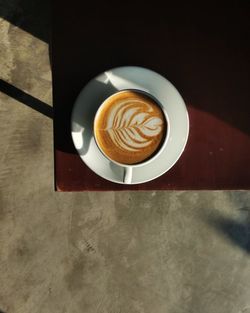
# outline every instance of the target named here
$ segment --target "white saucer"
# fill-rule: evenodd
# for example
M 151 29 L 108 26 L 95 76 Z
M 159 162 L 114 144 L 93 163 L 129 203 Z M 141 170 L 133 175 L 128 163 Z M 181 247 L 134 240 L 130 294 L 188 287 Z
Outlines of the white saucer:
M 73 140 L 75 147 L 84 163 L 98 175 L 112 182 L 123 184 L 124 168 L 113 163 L 106 159 L 100 151 L 97 146 L 93 136 L 93 122 L 95 114 L 98 108 L 105 99 L 112 94 L 120 90 L 127 89 L 137 89 L 145 91 L 155 97 L 164 107 L 168 115 L 169 121 L 168 129 L 169 133 L 168 141 L 162 153 L 153 161 L 146 165 L 139 167 L 133 169 L 133 173 L 132 184 L 143 183 L 154 179 L 160 176 L 169 170 L 177 161 L 181 155 L 185 147 L 187 141 L 189 130 L 189 120 L 187 110 L 184 101 L 174 86 L 166 79 L 157 73 L 145 68 L 130 66 L 111 69 L 101 74 L 92 80 L 83 88 L 74 105 L 71 118 L 71 131 Z

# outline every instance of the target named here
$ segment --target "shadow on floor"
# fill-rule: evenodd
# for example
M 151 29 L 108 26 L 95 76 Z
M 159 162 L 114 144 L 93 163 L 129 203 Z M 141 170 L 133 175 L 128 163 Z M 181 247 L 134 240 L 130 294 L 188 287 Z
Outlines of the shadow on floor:
M 47 0 L 33 0 L 35 1 L 27 0 L 0 0 L 0 16 L 14 25 L 20 28 L 38 38 L 43 41 L 48 43 L 50 38 L 51 12 L 51 1 Z
M 0 80 L 0 91 L 20 102 L 42 114 L 52 119 L 53 117 L 53 108 L 51 107 L 47 104 L 37 99 L 21 90 L 6 82 L 1 79 Z
M 33 1 L 27 0 L 0 0 L 0 17 L 8 21 L 12 24 L 20 28 L 43 41 L 49 43 L 50 39 L 50 35 L 51 23 L 50 19 L 51 17 L 51 2 L 48 0 L 37 0 Z M 14 86 L 1 79 L 0 80 L 0 91 L 31 108 L 50 118 L 53 118 L 53 109 L 47 104 L 37 99 Z
M 211 225 L 218 231 L 220 232 L 235 245 L 239 247 L 245 251 L 245 252 L 250 253 L 250 207 L 240 208 L 240 217 L 242 217 L 238 220 L 226 217 L 221 215 L 216 218 L 209 218 L 208 222 Z

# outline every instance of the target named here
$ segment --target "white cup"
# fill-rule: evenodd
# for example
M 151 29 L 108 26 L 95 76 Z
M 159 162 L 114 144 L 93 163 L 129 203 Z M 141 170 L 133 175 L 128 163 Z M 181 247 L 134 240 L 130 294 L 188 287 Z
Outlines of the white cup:
M 164 107 L 160 104 L 158 100 L 150 94 L 144 91 L 136 89 L 125 89 L 117 92 L 111 95 L 106 99 L 105 99 L 99 107 L 95 115 L 93 128 L 94 130 L 94 136 L 97 146 L 101 152 L 104 156 L 106 158 L 113 163 L 118 165 L 119 166 L 124 168 L 123 182 L 126 184 L 131 184 L 133 176 L 133 169 L 139 167 L 146 165 L 152 162 L 153 161 L 161 154 L 165 147 L 167 143 L 169 136 L 169 121 L 168 116 Z M 161 146 L 156 153 L 146 160 L 139 163 L 133 164 L 127 164 L 118 162 L 110 158 L 102 149 L 99 144 L 97 138 L 96 140 L 95 128 L 95 124 L 101 111 L 103 107 L 109 99 L 113 96 L 126 91 L 133 91 L 139 93 L 141 93 L 147 96 L 153 100 L 159 107 L 163 113 L 167 127 L 166 128 L 165 138 L 163 140 L 161 144 Z

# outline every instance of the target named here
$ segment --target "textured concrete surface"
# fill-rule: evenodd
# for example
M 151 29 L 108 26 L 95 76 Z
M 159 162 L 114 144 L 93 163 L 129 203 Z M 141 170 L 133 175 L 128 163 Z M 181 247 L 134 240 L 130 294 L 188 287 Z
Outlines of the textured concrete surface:
M 19 95 L 19 101 L 6 95 L 6 91 L 0 93 L 0 235 L 0 312 L 9 313 L 188 313 L 250 313 L 250 192 L 151 192 L 57 193 L 53 192 L 53 152 L 52 119 L 24 104 L 26 98 Z M 19 0 L 1 1 L 0 40 L 0 51 L 1 79 L 51 107 L 51 77 L 46 30 L 38 32 L 29 28 L 28 18 Z

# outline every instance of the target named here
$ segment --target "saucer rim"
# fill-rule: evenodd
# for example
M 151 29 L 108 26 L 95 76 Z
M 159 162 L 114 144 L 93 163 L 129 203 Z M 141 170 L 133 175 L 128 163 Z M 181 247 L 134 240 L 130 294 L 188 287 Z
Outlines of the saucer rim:
M 188 140 L 190 128 L 190 123 L 188 111 L 184 101 L 178 90 L 176 88 L 170 81 L 163 76 L 156 72 L 150 69 L 144 67 L 134 66 L 123 66 L 119 67 L 112 68 L 97 75 L 92 79 L 83 87 L 79 93 L 77 98 L 74 103 L 71 116 L 71 134 L 74 145 L 81 159 L 85 164 L 89 168 L 97 175 L 102 178 L 111 182 L 122 185 L 135 185 L 149 182 L 161 176 L 170 170 L 177 162 L 183 153 L 185 149 Z M 144 71 L 151 72 L 152 75 L 156 75 L 171 86 L 179 96 L 181 98 L 183 105 L 183 109 L 185 112 L 186 121 L 185 138 L 182 142 L 182 147 L 177 155 L 176 153 L 175 161 L 173 162 L 167 167 L 157 175 L 152 174 L 150 178 L 148 179 L 132 182 L 128 184 L 124 183 L 121 178 L 121 180 L 113 179 L 110 174 L 109 178 L 98 171 L 97 171 L 88 164 L 79 150 L 76 146 L 75 139 L 73 135 L 74 131 L 73 132 L 74 125 L 73 116 L 75 112 L 77 106 L 82 95 L 91 83 L 99 78 L 106 73 L 111 72 L 123 70 L 132 70 L 136 69 L 140 71 Z M 156 97 L 156 98 L 161 104 L 166 111 L 168 113 L 167 104 L 162 102 Z M 149 164 L 143 164 L 136 168 L 144 168 L 148 166 L 151 162 Z M 167 149 L 168 145 L 165 143 L 162 153 Z M 119 168 L 123 168 L 125 167 L 112 162 L 114 164 Z M 152 162 L 155 163 L 161 154 L 155 158 Z M 91 134 L 91 138 L 94 138 L 93 131 Z M 117 92 L 121 91 L 123 89 L 119 89 Z M 144 86 L 143 82 L 139 82 Z

